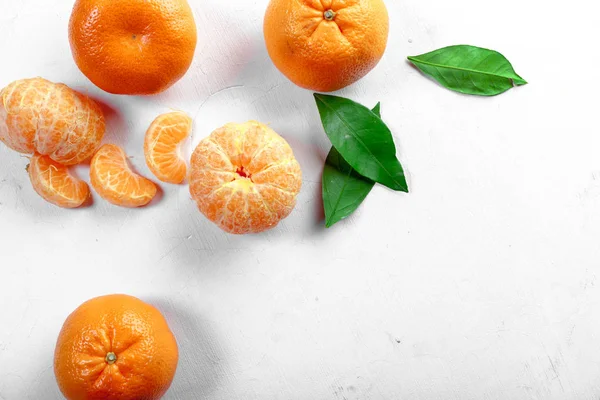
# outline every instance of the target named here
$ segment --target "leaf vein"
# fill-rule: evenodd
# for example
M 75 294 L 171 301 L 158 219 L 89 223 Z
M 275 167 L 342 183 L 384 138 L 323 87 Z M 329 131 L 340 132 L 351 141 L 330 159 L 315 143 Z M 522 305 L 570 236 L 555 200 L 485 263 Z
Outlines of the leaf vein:
M 468 68 L 454 66 L 435 63 L 430 62 L 418 59 L 414 57 L 408 57 L 409 60 L 415 63 L 419 63 L 433 67 L 438 68 L 444 69 L 448 69 L 485 75 L 489 76 L 502 78 L 509 79 L 516 79 L 509 76 L 493 73 L 482 71 L 472 69 Z

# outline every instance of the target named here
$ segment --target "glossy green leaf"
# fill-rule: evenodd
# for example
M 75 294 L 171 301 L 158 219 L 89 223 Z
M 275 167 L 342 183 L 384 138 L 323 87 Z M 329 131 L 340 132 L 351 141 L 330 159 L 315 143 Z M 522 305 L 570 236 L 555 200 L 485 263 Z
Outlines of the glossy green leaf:
M 358 174 L 344 159 L 336 149 L 332 147 L 329 153 L 324 167 L 322 184 L 323 188 L 323 201 L 325 213 L 325 223 L 328 228 L 352 214 L 360 205 L 370 192 L 375 184 L 375 182 Z M 380 111 L 380 103 L 371 111 L 381 118 Z
M 335 96 L 320 94 L 314 94 L 324 129 L 332 144 L 350 166 L 361 175 L 390 188 L 394 190 L 408 192 L 408 188 L 403 169 L 396 156 L 396 149 L 391 132 L 387 126 L 377 115 L 367 108 L 351 100 Z
M 459 45 L 442 48 L 423 55 L 407 57 L 411 62 L 425 74 L 432 77 L 443 86 L 451 90 L 466 94 L 486 96 L 492 96 L 500 94 L 515 86 L 524 85 L 528 83 L 516 73 L 511 64 L 503 55 L 495 51 L 467 45 Z
M 336 149 L 332 147 L 326 161 L 323 173 L 323 201 L 325 213 L 325 221 L 326 227 L 330 227 L 352 214 L 361 204 L 373 188 L 375 182 L 358 174 L 343 158 Z

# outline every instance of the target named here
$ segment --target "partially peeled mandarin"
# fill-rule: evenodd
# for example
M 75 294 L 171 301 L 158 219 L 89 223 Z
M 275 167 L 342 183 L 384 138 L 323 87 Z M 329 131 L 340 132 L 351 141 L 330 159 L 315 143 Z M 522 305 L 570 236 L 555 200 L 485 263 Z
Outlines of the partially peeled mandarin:
M 63 84 L 56 84 L 42 78 L 34 78 L 15 81 L 0 91 L 0 140 L 13 150 L 28 154 L 37 153 L 48 156 L 53 160 L 64 165 L 73 165 L 89 159 L 98 148 L 105 132 L 105 120 L 101 109 L 93 100 Z

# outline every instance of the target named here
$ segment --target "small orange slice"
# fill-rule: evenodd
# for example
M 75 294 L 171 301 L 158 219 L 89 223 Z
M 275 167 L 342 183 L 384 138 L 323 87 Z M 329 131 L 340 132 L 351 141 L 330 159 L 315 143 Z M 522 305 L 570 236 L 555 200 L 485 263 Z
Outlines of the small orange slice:
M 119 146 L 112 144 L 106 144 L 101 147 L 92 159 L 90 169 L 90 178 L 92 186 L 97 193 L 103 198 L 109 202 L 118 206 L 134 208 L 147 205 L 153 199 L 157 192 L 157 187 L 153 182 L 133 172 L 128 164 L 126 154 Z
M 75 208 L 79 207 L 89 198 L 90 194 L 88 185 L 83 181 L 76 178 L 70 174 L 67 167 L 54 161 L 48 156 L 41 155 L 36 153 L 31 159 L 28 169 L 29 176 L 34 189 L 39 195 L 47 201 L 57 206 L 64 208 Z
M 156 177 L 163 182 L 177 184 L 182 183 L 186 176 L 187 170 L 186 164 L 180 153 L 180 145 L 189 135 L 192 129 L 192 120 L 188 115 L 183 112 L 171 112 L 158 116 L 152 123 L 147 132 L 145 137 L 144 150 L 146 162 L 149 168 Z

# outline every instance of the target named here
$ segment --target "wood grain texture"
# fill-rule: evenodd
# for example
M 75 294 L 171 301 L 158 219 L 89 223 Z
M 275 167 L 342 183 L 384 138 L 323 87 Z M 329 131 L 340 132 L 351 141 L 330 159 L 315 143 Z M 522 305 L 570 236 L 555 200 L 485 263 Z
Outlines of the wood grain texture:
M 368 105 L 382 101 L 384 116 L 394 135 L 413 192 L 406 196 L 376 187 L 356 214 L 329 230 L 323 229 L 320 174 L 329 146 L 310 92 L 294 87 L 271 65 L 262 40 L 262 16 L 268 0 L 191 0 L 200 33 L 194 65 L 182 81 L 161 96 L 149 98 L 111 96 L 91 86 L 70 58 L 66 29 L 72 1 L 0 1 L 0 87 L 22 77 L 40 76 L 67 84 L 104 102 L 108 118 L 107 140 L 122 145 L 140 173 L 150 176 L 143 159 L 143 135 L 154 117 L 175 107 L 195 117 L 192 145 L 226 122 L 254 119 L 267 123 L 289 140 L 303 168 L 305 182 L 295 212 L 275 230 L 259 236 L 234 237 L 221 232 L 197 212 L 185 187 L 162 185 L 164 196 L 158 203 L 144 210 L 122 210 L 96 198 L 93 207 L 69 212 L 44 203 L 32 190 L 25 169 L 27 159 L 0 146 L 0 400 L 60 399 L 51 368 L 55 339 L 67 314 L 88 298 L 109 293 L 130 293 L 161 308 L 179 341 L 181 353 L 176 379 L 165 399 L 250 400 L 400 400 L 597 400 L 600 396 L 600 287 L 597 276 L 600 265 L 600 140 L 596 119 L 599 82 L 573 71 L 568 57 L 555 56 L 549 64 L 547 54 L 579 54 L 595 45 L 600 29 L 587 1 L 575 0 L 567 7 L 545 7 L 543 19 L 537 2 L 507 0 L 499 13 L 496 4 L 478 1 L 387 0 L 391 22 L 390 44 L 382 63 L 361 82 L 338 93 Z M 516 64 L 531 84 L 491 99 L 466 97 L 439 88 L 406 62 L 405 56 L 461 42 L 498 49 Z M 600 63 L 599 52 L 587 52 L 589 66 Z M 82 276 L 94 275 L 93 283 L 82 285 Z M 87 181 L 87 167 L 77 169 Z

